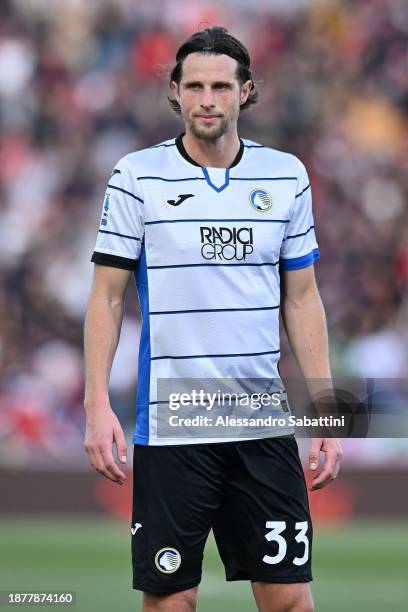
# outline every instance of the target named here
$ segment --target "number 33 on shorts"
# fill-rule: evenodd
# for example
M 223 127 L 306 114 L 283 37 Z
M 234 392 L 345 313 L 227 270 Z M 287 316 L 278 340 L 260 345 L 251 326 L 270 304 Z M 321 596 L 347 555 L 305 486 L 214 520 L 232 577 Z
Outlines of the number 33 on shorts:
M 278 546 L 277 554 L 273 555 L 264 555 L 262 559 L 264 563 L 271 565 L 278 564 L 285 558 L 287 550 L 287 542 L 282 534 L 287 529 L 286 521 L 266 521 L 266 528 L 271 530 L 264 536 L 268 542 L 276 542 Z M 295 538 L 296 542 L 304 544 L 304 554 L 300 557 L 294 557 L 293 562 L 294 565 L 300 566 L 306 563 L 309 557 L 309 540 L 306 534 L 308 529 L 308 522 L 306 521 L 295 523 L 295 528 L 298 532 Z

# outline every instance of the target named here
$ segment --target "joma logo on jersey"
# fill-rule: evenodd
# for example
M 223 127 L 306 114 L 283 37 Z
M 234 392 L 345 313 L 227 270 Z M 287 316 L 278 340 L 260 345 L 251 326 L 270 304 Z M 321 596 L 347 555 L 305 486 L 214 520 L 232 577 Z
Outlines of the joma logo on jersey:
M 223 227 L 205 227 L 200 227 L 201 245 L 202 243 L 201 251 L 202 257 L 207 260 L 224 260 L 228 261 L 233 260 L 245 260 L 247 256 L 253 252 L 253 229 L 250 227 L 233 228 Z

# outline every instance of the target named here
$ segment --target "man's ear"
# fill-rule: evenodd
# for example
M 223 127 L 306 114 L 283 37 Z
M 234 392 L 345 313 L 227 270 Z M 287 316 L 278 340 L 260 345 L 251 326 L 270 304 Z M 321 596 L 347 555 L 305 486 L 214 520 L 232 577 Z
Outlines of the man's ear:
M 253 87 L 253 81 L 249 79 L 243 84 L 241 88 L 240 99 L 240 105 L 244 104 L 247 100 L 250 93 Z
M 170 86 L 170 88 L 176 100 L 180 103 L 179 91 L 179 87 L 176 81 L 171 81 Z

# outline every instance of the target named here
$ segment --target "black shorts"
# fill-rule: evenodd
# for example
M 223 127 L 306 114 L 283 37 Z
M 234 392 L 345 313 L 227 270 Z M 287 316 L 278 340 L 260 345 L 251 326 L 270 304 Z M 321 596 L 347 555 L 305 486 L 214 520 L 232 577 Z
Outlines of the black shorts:
M 307 582 L 312 580 L 311 569 L 312 529 L 306 487 L 295 438 L 290 436 L 260 440 L 176 446 L 134 446 L 133 476 L 134 476 L 132 531 L 133 588 L 159 595 L 187 589 L 198 585 L 201 578 L 203 551 L 208 534 L 212 527 L 220 555 L 225 567 L 226 581 L 245 580 L 279 583 Z

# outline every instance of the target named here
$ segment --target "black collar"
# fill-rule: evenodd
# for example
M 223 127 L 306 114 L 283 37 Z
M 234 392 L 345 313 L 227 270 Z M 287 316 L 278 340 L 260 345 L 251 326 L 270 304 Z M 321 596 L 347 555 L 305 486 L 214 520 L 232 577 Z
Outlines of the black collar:
M 201 167 L 198 163 L 189 156 L 184 146 L 182 139 L 185 133 L 181 133 L 175 140 L 175 143 L 178 150 L 184 159 L 190 163 L 196 166 Z M 240 139 L 240 147 L 238 152 L 235 158 L 229 168 L 236 166 L 240 161 L 242 157 L 244 150 L 244 142 Z

